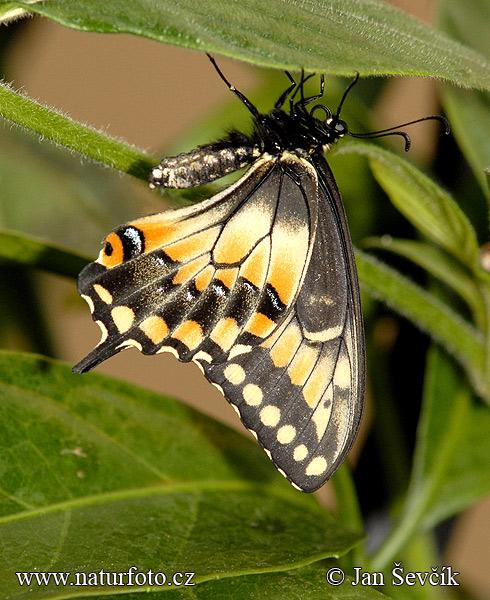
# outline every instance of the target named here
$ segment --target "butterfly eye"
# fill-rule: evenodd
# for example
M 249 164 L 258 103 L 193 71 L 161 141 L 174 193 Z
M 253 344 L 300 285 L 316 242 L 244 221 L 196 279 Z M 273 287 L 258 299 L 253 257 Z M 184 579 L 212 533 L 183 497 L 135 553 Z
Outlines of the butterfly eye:
M 335 133 L 339 136 L 346 134 L 348 130 L 347 125 L 345 121 L 339 120 L 335 123 L 334 127 Z

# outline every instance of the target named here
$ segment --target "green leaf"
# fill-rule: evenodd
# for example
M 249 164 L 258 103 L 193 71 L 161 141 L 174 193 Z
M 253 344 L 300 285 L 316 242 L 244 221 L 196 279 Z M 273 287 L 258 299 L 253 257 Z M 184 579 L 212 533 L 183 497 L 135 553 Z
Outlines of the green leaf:
M 22 594 L 15 577 L 15 571 L 125 571 L 134 563 L 140 570 L 195 571 L 197 581 L 267 572 L 282 572 L 347 552 L 360 538 L 341 527 L 310 497 L 295 490 L 275 470 L 257 444 L 174 400 L 95 374 L 83 376 L 72 375 L 68 367 L 41 357 L 0 351 L 0 488 L 0 534 L 2 557 L 0 573 L 4 595 L 14 598 Z M 65 597 L 81 593 L 75 586 L 64 591 Z M 38 594 L 54 593 L 56 588 L 37 589 Z M 91 593 L 110 590 L 91 588 Z
M 483 92 L 470 92 L 466 90 L 444 86 L 442 93 L 443 105 L 451 124 L 452 130 L 484 193 L 488 200 L 489 196 L 484 170 L 490 163 L 490 94 Z
M 417 443 L 411 482 L 400 521 L 373 560 L 373 568 L 382 568 L 395 559 L 402 548 L 418 531 L 431 527 L 445 518 L 461 510 L 490 491 L 490 472 L 487 467 L 490 448 L 490 412 L 488 408 L 473 402 L 468 387 L 454 363 L 438 349 L 432 348 L 429 353 L 424 394 L 423 410 L 417 434 Z
M 132 33 L 162 42 L 221 54 L 260 65 L 284 69 L 295 69 L 351 75 L 357 70 L 363 75 L 417 75 L 439 77 L 465 87 L 490 88 L 490 65 L 482 56 L 397 9 L 377 0 L 332 0 L 328 2 L 291 0 L 286 3 L 280 0 L 271 0 L 265 5 L 259 0 L 209 0 L 204 3 L 194 0 L 181 0 L 177 4 L 170 0 L 112 0 L 103 4 L 95 0 L 82 0 L 75 3 L 64 0 L 52 0 L 31 5 L 27 2 L 8 2 L 8 6 L 17 6 L 49 17 L 64 25 L 82 30 L 109 33 Z
M 132 175 L 146 181 L 151 167 L 158 162 L 151 158 L 142 151 L 130 145 L 111 137 L 99 130 L 77 122 L 55 110 L 48 108 L 20 93 L 13 90 L 9 85 L 0 82 L 0 116 L 6 120 L 38 134 L 44 139 L 51 141 L 92 160 L 118 170 Z
M 479 288 L 464 268 L 457 262 L 445 253 L 432 245 L 421 241 L 396 239 L 389 236 L 383 236 L 378 238 L 372 237 L 363 241 L 363 247 L 383 249 L 404 257 L 410 260 L 438 279 L 460 295 L 467 304 L 471 311 L 475 321 L 480 330 L 484 328 L 486 321 L 485 310 Z
M 355 153 L 366 155 L 370 160 L 371 167 L 376 178 L 388 195 L 395 206 L 422 234 L 442 247 L 473 270 L 478 264 L 479 249 L 474 229 L 466 216 L 449 194 L 411 164 L 390 152 L 372 144 L 351 142 L 343 145 L 336 151 L 336 155 Z
M 440 300 L 403 276 L 393 269 L 361 251 L 356 251 L 356 262 L 363 290 L 374 297 L 383 301 L 394 310 L 408 319 L 438 342 L 459 361 L 464 368 L 477 392 L 483 398 L 490 402 L 489 382 L 485 375 L 485 347 L 482 335 L 471 325 L 465 321 L 448 306 Z
M 423 513 L 423 522 L 428 526 L 456 513 L 490 491 L 490 472 L 486 466 L 490 450 L 490 409 L 474 401 L 457 367 L 440 351 L 433 349 L 429 354 L 424 395 L 424 405 L 417 436 L 417 450 L 415 455 L 412 486 L 408 502 L 419 503 L 422 497 L 426 498 L 427 503 Z
M 76 278 L 81 270 L 90 260 L 64 249 L 44 243 L 43 241 L 20 233 L 0 230 L 0 258 L 28 266 L 45 270 L 53 273 L 70 277 Z

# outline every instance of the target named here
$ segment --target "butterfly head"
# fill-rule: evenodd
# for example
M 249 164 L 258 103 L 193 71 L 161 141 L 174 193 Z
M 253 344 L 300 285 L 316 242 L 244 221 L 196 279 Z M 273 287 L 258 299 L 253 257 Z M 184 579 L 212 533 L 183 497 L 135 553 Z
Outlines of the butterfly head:
M 345 136 L 349 134 L 349 130 L 347 122 L 339 118 L 339 115 L 333 115 L 329 109 L 323 105 L 316 105 L 310 112 L 310 117 L 313 117 L 314 122 L 312 126 L 320 139 L 323 147 L 332 145 L 333 144 Z M 322 120 L 314 117 L 314 113 L 321 108 L 325 113 L 325 118 Z

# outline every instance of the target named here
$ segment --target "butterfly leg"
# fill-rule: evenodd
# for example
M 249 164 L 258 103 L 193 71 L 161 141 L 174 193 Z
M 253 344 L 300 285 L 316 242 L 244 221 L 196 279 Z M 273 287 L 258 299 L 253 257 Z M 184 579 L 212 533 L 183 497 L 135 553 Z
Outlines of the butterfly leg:
M 245 134 L 231 133 L 228 137 L 220 141 L 207 145 L 200 146 L 192 151 L 172 157 L 163 158 L 159 165 L 153 168 L 150 174 L 149 181 L 150 188 L 162 187 L 175 188 L 190 188 L 211 182 L 250 164 L 255 160 L 260 153 L 259 149 Z
M 285 75 L 289 79 L 290 83 L 290 84 L 286 90 L 282 93 L 278 99 L 275 104 L 275 108 L 278 109 L 282 108 L 283 105 L 287 97 L 293 90 L 296 86 L 297 85 L 294 79 L 291 74 L 287 71 L 284 71 Z

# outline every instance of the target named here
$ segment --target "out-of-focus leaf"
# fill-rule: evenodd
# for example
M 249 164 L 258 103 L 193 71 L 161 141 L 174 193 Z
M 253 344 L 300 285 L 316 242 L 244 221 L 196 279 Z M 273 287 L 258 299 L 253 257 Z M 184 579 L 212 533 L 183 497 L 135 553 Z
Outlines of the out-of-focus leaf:
M 490 403 L 490 386 L 485 374 L 485 347 L 483 336 L 471 325 L 464 320 L 442 301 L 409 280 L 393 269 L 361 251 L 356 251 L 356 260 L 360 281 L 364 291 L 384 302 L 394 310 L 408 319 L 438 342 L 459 361 L 464 368 L 477 392 Z
M 86 162 L 82 164 L 78 158 L 52 145 L 40 143 L 30 135 L 19 130 L 3 127 L 0 132 L 0 230 L 12 230 L 36 237 L 56 246 L 63 246 L 76 252 L 91 256 L 97 255 L 102 238 L 115 226 L 143 214 L 157 211 L 162 205 L 157 195 L 134 196 L 131 189 L 127 189 L 128 180 L 111 170 Z
M 444 86 L 442 92 L 443 105 L 450 120 L 453 131 L 486 196 L 490 206 L 490 195 L 485 179 L 484 170 L 490 163 L 490 95 L 486 93 L 476 93 L 466 92 L 456 87 Z M 455 39 L 480 52 L 488 58 L 490 54 L 490 37 L 488 33 L 489 6 L 487 0 L 472 0 L 462 3 L 457 0 L 441 0 L 438 4 L 438 19 L 440 27 Z
M 374 175 L 398 210 L 424 235 L 448 251 L 471 269 L 477 267 L 479 250 L 474 230 L 466 216 L 449 194 L 411 164 L 392 153 L 372 144 L 358 143 L 345 143 L 336 151 L 337 155 L 353 152 L 366 155 L 369 159 Z
M 484 192 L 488 199 L 489 194 L 483 169 L 490 164 L 490 94 L 486 92 L 472 92 L 444 85 L 442 96 L 444 107 L 450 121 L 453 132 L 461 148 Z
M 47 244 L 42 241 L 20 233 L 0 230 L 0 259 L 2 259 L 28 266 L 45 270 L 57 274 L 75 278 L 81 270 L 90 260 L 64 249 Z
M 168 573 L 189 571 L 196 572 L 196 582 L 266 572 L 285 572 L 328 557 L 336 557 L 348 551 L 360 538 L 338 525 L 313 498 L 294 490 L 275 470 L 258 446 L 253 442 L 174 400 L 96 374 L 73 376 L 68 367 L 39 356 L 0 352 L 0 486 L 0 537 L 2 593 L 8 598 L 19 598 L 29 591 L 32 598 L 60 594 L 56 586 L 19 588 L 15 571 L 98 571 L 124 572 L 133 564 L 141 571 L 160 569 Z M 80 596 L 80 588 L 67 586 L 63 597 Z M 106 586 L 90 588 L 91 594 L 111 591 Z
M 417 434 L 417 444 L 411 483 L 400 521 L 395 527 L 390 537 L 383 545 L 373 562 L 373 568 L 384 568 L 418 530 L 431 526 L 459 511 L 490 491 L 490 472 L 488 468 L 488 457 L 490 450 L 490 412 L 488 408 L 473 401 L 470 391 L 455 364 L 438 349 L 432 348 L 429 353 L 424 394 L 423 410 Z
M 107 33 L 131 33 L 167 43 L 222 54 L 259 65 L 291 70 L 303 67 L 308 70 L 352 76 L 357 70 L 363 75 L 417 75 L 439 77 L 465 87 L 490 88 L 490 65 L 482 56 L 388 4 L 375 0 L 332 0 L 328 2 L 290 0 L 286 3 L 280 0 L 269 0 L 266 6 L 259 0 L 209 0 L 204 3 L 194 0 L 182 0 L 177 3 L 170 0 L 106 0 L 103 5 L 96 0 L 81 0 L 74 2 L 63 0 L 52 0 L 31 5 L 26 2 L 8 2 L 9 6 L 23 8 L 49 17 L 64 25 L 83 30 Z
M 478 287 L 465 269 L 447 254 L 430 244 L 421 241 L 396 239 L 389 236 L 383 236 L 378 238 L 372 237 L 363 241 L 363 247 L 383 249 L 404 257 L 416 264 L 441 281 L 461 296 L 470 308 L 476 324 L 482 329 L 487 321 L 481 295 Z

